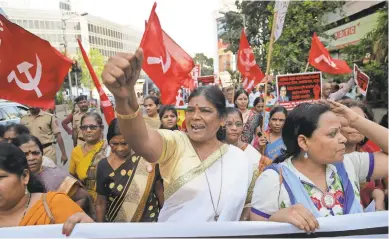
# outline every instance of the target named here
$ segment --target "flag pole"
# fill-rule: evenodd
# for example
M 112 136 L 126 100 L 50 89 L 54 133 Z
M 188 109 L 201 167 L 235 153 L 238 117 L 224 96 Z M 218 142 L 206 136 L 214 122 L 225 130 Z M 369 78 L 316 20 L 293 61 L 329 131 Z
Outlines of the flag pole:
M 309 65 L 309 60 L 306 65 L 305 71 L 303 72 L 307 72 Z
M 265 115 L 265 110 L 267 102 L 267 92 L 269 75 L 271 59 L 273 49 L 274 39 L 274 34 L 276 22 L 277 14 L 277 12 L 275 12 L 274 15 L 271 33 L 270 41 L 269 45 L 269 49 L 267 59 L 267 64 L 265 76 L 267 78 L 265 82 L 264 95 L 264 100 L 265 106 L 263 109 L 262 113 L 263 117 L 262 122 L 262 132 L 264 131 Z

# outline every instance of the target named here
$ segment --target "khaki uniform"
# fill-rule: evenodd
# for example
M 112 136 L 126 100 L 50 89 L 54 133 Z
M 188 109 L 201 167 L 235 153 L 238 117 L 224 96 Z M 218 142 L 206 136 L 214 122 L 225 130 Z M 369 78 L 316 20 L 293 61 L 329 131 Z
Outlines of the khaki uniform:
M 86 141 L 83 139 L 83 135 L 82 132 L 80 128 L 81 124 L 81 119 L 86 113 L 87 112 L 83 112 L 77 111 L 73 116 L 73 120 L 72 125 L 73 129 L 77 129 L 78 135 L 77 141 L 77 145 L 80 145 L 84 143 Z
M 30 112 L 21 119 L 20 123 L 25 125 L 30 131 L 30 133 L 39 139 L 43 146 L 43 152 L 44 156 L 48 157 L 55 163 L 57 162 L 55 144 L 56 137 L 55 134 L 60 133 L 60 129 L 57 122 L 55 116 L 49 113 L 45 112 L 41 110 L 37 116 L 32 116 Z

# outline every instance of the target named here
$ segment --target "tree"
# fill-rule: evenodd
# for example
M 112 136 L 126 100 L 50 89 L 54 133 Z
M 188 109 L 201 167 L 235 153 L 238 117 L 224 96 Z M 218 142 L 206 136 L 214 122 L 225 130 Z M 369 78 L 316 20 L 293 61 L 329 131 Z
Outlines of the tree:
M 194 58 L 193 59 L 195 63 L 196 64 L 200 64 L 201 68 L 201 75 L 204 76 L 209 75 L 213 75 L 214 71 L 213 69 L 213 65 L 214 63 L 213 58 L 209 58 L 202 53 L 196 53 Z
M 275 74 L 282 73 L 296 73 L 304 71 L 308 58 L 311 40 L 314 32 L 323 37 L 331 37 L 324 34 L 326 28 L 323 16 L 328 12 L 333 12 L 344 4 L 344 1 L 291 1 L 287 12 L 283 30 L 281 37 L 274 43 L 273 49 L 271 69 Z M 264 72 L 266 69 L 267 58 L 275 1 L 243 1 L 242 3 L 236 2 L 239 13 L 228 12 L 225 16 L 225 32 L 222 36 L 223 41 L 230 44 L 229 50 L 235 53 L 238 51 L 240 34 L 243 26 L 243 15 L 246 23 L 246 33 L 247 37 L 256 57 L 257 63 Z
M 92 66 L 100 82 L 101 82 L 101 75 L 105 64 L 104 57 L 98 49 L 91 48 L 89 53 L 88 56 Z M 93 89 L 94 85 L 90 74 L 85 62 L 80 52 L 78 55 L 78 62 L 81 66 L 82 73 L 81 80 L 80 82 L 86 87 L 87 87 L 91 90 Z
M 365 73 L 371 78 L 371 84 L 369 87 L 369 93 L 367 95 L 367 100 L 376 100 L 378 94 L 378 99 L 382 99 L 387 103 L 388 93 L 388 3 L 386 2 L 385 6 L 379 10 L 379 14 L 377 26 L 363 37 L 358 44 L 348 46 L 341 50 L 341 53 L 346 54 L 346 60 L 350 66 L 354 64 L 354 63 L 360 66 Z

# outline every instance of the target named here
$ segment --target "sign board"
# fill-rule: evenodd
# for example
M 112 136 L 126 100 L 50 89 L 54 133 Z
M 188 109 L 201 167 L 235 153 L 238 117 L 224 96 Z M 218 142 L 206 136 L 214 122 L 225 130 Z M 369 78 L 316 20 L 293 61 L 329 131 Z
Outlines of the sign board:
M 357 86 L 359 90 L 363 96 L 366 96 L 370 79 L 368 75 L 361 71 L 355 63 L 354 65 L 354 79 Z
M 334 36 L 335 40 L 329 40 L 329 50 L 340 49 L 348 45 L 355 44 L 359 42 L 365 35 L 376 27 L 378 18 L 380 13 L 375 13 L 370 15 L 369 15 L 354 21 L 345 24 L 329 30 L 324 33 Z
M 301 103 L 311 103 L 315 101 L 320 99 L 321 95 L 322 83 L 322 77 L 321 72 L 308 72 L 304 73 L 282 75 L 276 75 L 276 83 L 278 99 L 279 104 L 289 110 L 293 109 L 296 106 Z

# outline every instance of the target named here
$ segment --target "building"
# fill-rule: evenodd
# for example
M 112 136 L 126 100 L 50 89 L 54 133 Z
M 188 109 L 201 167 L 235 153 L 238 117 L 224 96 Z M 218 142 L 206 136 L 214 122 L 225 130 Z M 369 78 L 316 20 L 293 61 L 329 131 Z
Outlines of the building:
M 0 6 L 11 21 L 19 25 L 40 37 L 50 42 L 52 45 L 63 53 L 66 45 L 67 54 L 71 57 L 77 56 L 79 52 L 78 46 L 76 38 L 80 38 L 87 52 L 92 48 L 98 49 L 106 59 L 118 52 L 127 52 L 136 50 L 140 42 L 142 36 L 142 32 L 134 27 L 118 24 L 99 17 L 88 14 L 75 11 L 80 0 L 5 0 L 0 0 Z
M 377 26 L 378 15 L 377 10 L 383 7 L 386 1 L 376 1 L 346 1 L 341 10 L 339 8 L 335 13 L 331 12 L 324 15 L 328 30 L 325 33 L 334 37 L 334 39 L 327 40 L 329 44 L 328 48 L 335 56 L 339 50 L 349 45 L 358 43 L 363 37 Z

